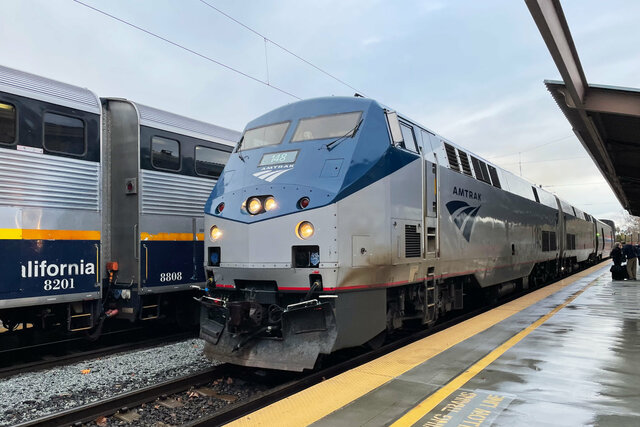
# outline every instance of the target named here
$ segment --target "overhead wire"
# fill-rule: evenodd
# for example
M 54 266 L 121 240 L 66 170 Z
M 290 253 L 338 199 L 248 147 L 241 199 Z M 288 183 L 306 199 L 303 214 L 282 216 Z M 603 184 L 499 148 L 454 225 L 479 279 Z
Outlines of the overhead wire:
M 71 0 L 77 3 L 92 10 L 119 22 L 129 26 L 174 46 L 197 56 L 238 74 L 257 82 L 265 85 L 287 95 L 299 100 L 303 99 L 285 90 L 239 70 L 224 63 L 187 47 L 151 31 L 141 27 L 128 21 L 106 12 L 93 6 L 87 4 L 79 0 Z
M 572 157 L 556 159 L 536 160 L 523 161 L 519 162 L 499 163 L 501 165 L 512 165 L 516 164 L 537 163 L 545 163 L 550 162 L 563 161 L 581 159 L 589 159 L 589 157 L 587 156 L 578 156 L 576 157 Z
M 198 0 L 203 4 L 216 11 L 234 22 L 248 30 L 286 52 L 320 72 L 349 88 L 363 95 L 364 93 L 332 74 L 326 71 L 305 59 L 276 42 L 256 30 L 234 18 L 228 14 L 204 0 Z
M 543 147 L 556 143 L 569 138 L 573 137 L 575 135 L 568 135 L 561 138 L 550 141 L 546 143 L 534 146 L 530 148 L 523 149 L 509 154 L 505 154 L 496 156 L 487 157 L 487 159 L 491 160 L 493 159 L 512 156 L 520 154 L 526 152 L 536 150 Z

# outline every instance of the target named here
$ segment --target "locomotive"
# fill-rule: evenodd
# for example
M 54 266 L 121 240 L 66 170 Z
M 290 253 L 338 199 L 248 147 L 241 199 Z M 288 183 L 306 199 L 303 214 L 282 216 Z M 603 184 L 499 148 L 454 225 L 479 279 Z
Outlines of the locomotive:
M 211 359 L 242 365 L 296 371 L 313 368 L 319 356 L 344 348 L 377 343 L 382 336 L 410 321 L 430 325 L 444 314 L 468 304 L 472 298 L 488 297 L 490 301 L 512 291 L 531 287 L 608 256 L 614 240 L 612 227 L 527 181 L 467 151 L 425 127 L 369 98 L 327 97 L 296 102 L 271 111 L 249 123 L 205 205 L 207 294 L 202 297 L 200 333 L 205 342 L 205 354 Z
M 187 118 L 119 98 L 99 98 L 89 90 L 0 66 L 0 320 L 5 329 L 12 330 L 20 325 L 31 324 L 37 328 L 61 327 L 67 331 L 96 331 L 105 319 L 150 320 L 183 313 L 193 317 L 192 287 L 205 282 L 202 258 L 204 254 L 203 206 L 240 134 L 231 130 Z

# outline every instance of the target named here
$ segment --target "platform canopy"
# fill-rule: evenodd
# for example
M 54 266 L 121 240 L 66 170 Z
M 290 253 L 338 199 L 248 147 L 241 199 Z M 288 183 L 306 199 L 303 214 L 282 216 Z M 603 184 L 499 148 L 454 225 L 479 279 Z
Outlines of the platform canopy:
M 621 204 L 631 215 L 640 216 L 640 89 L 595 85 L 588 84 L 563 12 L 559 0 L 525 0 L 547 46 L 561 74 L 563 81 L 545 81 L 546 86 L 570 123 L 575 133 L 613 190 Z

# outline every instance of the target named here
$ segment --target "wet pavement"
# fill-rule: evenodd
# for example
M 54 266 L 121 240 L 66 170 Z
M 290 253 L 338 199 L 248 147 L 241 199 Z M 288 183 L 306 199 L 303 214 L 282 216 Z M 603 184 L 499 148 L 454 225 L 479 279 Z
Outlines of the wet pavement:
M 439 354 L 339 410 L 316 422 L 316 426 L 378 425 L 467 426 L 510 426 L 521 425 L 554 426 L 590 425 L 607 426 L 640 426 L 640 281 L 612 281 L 606 267 Z M 476 366 L 477 362 L 569 298 L 572 294 L 587 286 L 586 290 L 501 354 L 485 368 Z M 429 396 L 439 392 L 450 393 L 430 410 L 418 410 Z M 470 370 L 479 371 L 466 382 L 457 378 Z
M 465 426 L 469 427 L 534 425 L 539 426 L 640 426 L 640 281 L 611 281 L 608 264 L 603 263 L 571 278 L 542 289 L 386 356 L 241 419 L 237 424 L 279 421 L 281 425 L 348 426 Z

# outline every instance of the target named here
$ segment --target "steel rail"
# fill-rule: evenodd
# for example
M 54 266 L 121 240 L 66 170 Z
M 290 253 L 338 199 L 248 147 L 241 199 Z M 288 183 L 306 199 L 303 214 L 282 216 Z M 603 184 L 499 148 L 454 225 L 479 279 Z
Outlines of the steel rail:
M 165 395 L 176 394 L 196 385 L 200 385 L 211 381 L 224 373 L 229 365 L 218 365 L 218 366 L 186 376 L 114 396 L 100 401 L 87 404 L 71 409 L 32 420 L 16 425 L 20 427 L 33 426 L 43 426 L 52 427 L 73 425 L 92 421 L 101 416 L 113 415 L 123 408 L 132 408 L 152 401 Z
M 0 368 L 0 379 L 23 373 L 32 372 L 96 358 L 125 352 L 150 348 L 162 345 L 166 345 L 186 339 L 198 337 L 196 332 L 181 332 L 175 334 L 155 337 L 141 341 L 134 341 L 91 349 L 58 356 L 53 359 L 43 360 L 38 360 L 26 363 L 13 365 Z M 57 341 L 54 345 L 61 344 Z M 50 356 L 45 353 L 48 358 Z M 23 349 L 18 351 L 24 351 Z

